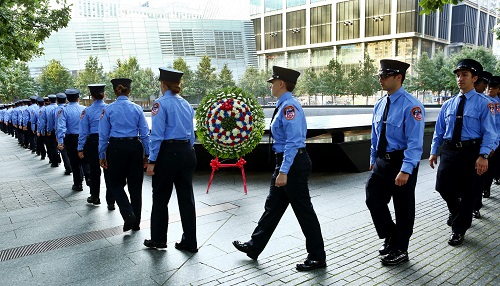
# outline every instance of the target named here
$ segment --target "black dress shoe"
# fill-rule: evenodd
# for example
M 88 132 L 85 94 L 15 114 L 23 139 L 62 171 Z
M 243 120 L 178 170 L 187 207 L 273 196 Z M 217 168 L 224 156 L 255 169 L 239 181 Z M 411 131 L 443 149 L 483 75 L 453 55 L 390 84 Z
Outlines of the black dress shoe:
M 453 221 L 456 219 L 456 215 L 455 215 L 451 213 L 449 213 L 449 218 L 448 216 L 447 224 L 448 226 L 452 226 Z
M 107 206 L 108 210 L 113 211 L 111 210 L 115 210 L 115 205 L 113 204 L 108 204 Z
M 179 250 L 187 251 L 193 253 L 197 253 L 198 251 L 199 250 L 195 247 L 193 248 L 186 245 L 182 242 L 178 243 L 176 241 L 175 246 L 175 248 Z
M 326 261 L 317 261 L 308 259 L 304 261 L 304 263 L 296 265 L 296 269 L 299 271 L 309 271 L 321 268 L 325 268 L 327 265 L 326 266 Z
M 53 163 L 49 166 L 52 167 L 58 167 L 59 165 L 57 163 Z
M 140 229 L 140 225 L 137 223 L 135 223 L 132 228 L 132 231 L 139 231 Z
M 136 218 L 134 214 L 131 214 L 127 216 L 124 221 L 123 231 L 125 232 L 132 229 L 136 220 Z
M 69 175 L 73 172 L 72 171 L 66 170 L 64 174 L 65 175 Z
M 481 214 L 480 214 L 479 210 L 474 210 L 472 214 L 473 218 L 479 219 L 481 218 Z
M 90 196 L 87 198 L 87 202 L 92 204 L 97 205 L 101 204 L 100 199 L 101 198 L 92 197 L 94 196 Z
M 495 179 L 494 185 L 495 184 L 496 185 L 500 185 L 500 179 Z
M 393 250 L 387 255 L 381 258 L 381 261 L 383 265 L 389 266 L 393 266 L 398 265 L 409 260 L 408 254 L 409 253 L 398 250 Z
M 248 257 L 254 260 L 257 260 L 258 256 L 258 254 L 254 253 L 249 244 L 245 242 L 246 243 L 243 243 L 239 241 L 233 241 L 232 243 L 235 248 L 242 252 L 247 254 Z
M 80 192 L 78 191 L 83 191 L 83 186 L 81 185 L 73 185 L 72 188 L 73 191 L 76 191 Z
M 167 247 L 166 243 L 158 243 L 151 240 L 145 239 L 143 243 L 146 247 L 151 248 L 167 248 Z
M 463 244 L 464 239 L 464 235 L 456 233 L 452 233 L 452 234 L 449 240 L 448 239 L 448 244 L 452 246 L 458 246 L 462 244 Z
M 485 198 L 489 198 L 490 196 L 490 190 L 484 190 L 483 193 L 483 197 Z
M 390 246 L 391 238 L 391 237 L 387 238 L 386 238 L 383 244 L 379 249 L 380 256 L 381 255 L 388 255 L 391 250 Z

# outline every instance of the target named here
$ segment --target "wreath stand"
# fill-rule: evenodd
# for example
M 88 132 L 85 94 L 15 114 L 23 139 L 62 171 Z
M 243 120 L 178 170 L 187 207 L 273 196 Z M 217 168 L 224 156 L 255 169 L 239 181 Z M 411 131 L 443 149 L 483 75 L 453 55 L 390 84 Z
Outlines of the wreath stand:
M 237 167 L 240 168 L 242 175 L 243 185 L 244 189 L 244 193 L 247 194 L 246 178 L 244 170 L 244 164 L 247 162 L 242 158 L 240 158 L 236 163 L 232 164 L 226 164 L 220 163 L 217 156 L 216 158 L 211 160 L 210 165 L 212 168 L 212 170 L 210 178 L 206 192 L 208 194 L 214 175 L 215 171 L 221 168 Z

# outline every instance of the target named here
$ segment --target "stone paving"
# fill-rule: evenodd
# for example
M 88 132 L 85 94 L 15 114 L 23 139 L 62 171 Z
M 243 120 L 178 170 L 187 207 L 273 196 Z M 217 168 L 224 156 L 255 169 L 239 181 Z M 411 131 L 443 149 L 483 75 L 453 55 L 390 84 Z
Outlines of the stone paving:
M 321 224 L 326 247 L 328 268 L 307 273 L 297 272 L 294 265 L 306 259 L 304 238 L 292 210 L 287 210 L 267 247 L 256 262 L 230 245 L 233 240 L 248 240 L 262 212 L 270 181 L 270 172 L 247 172 L 248 194 L 244 195 L 239 169 L 217 171 L 209 194 L 205 193 L 210 173 L 198 171 L 194 178 L 199 250 L 195 255 L 176 250 L 173 244 L 180 239 L 182 232 L 175 195 L 169 205 L 171 214 L 167 250 L 149 250 L 141 244 L 149 235 L 149 219 L 151 207 L 151 178 L 145 177 L 143 192 L 143 219 L 140 232 L 121 233 L 122 219 L 117 211 L 108 211 L 105 205 L 95 206 L 86 204 L 85 200 L 89 193 L 87 186 L 79 193 L 71 191 L 71 176 L 63 176 L 64 168 L 50 168 L 47 160 L 43 161 L 30 152 L 19 147 L 13 138 L 2 133 L 0 137 L 0 244 L 0 285 L 440 285 L 500 285 L 500 219 L 500 187 L 492 187 L 492 197 L 484 200 L 481 219 L 475 219 L 463 245 L 455 248 L 447 245 L 450 229 L 446 224 L 447 214 L 445 203 L 434 190 L 436 171 L 431 169 L 425 159 L 421 163 L 416 193 L 416 222 L 409 250 L 410 262 L 394 267 L 382 266 L 376 253 L 382 241 L 378 239 L 365 203 L 364 187 L 368 174 L 313 173 L 310 182 L 312 200 Z

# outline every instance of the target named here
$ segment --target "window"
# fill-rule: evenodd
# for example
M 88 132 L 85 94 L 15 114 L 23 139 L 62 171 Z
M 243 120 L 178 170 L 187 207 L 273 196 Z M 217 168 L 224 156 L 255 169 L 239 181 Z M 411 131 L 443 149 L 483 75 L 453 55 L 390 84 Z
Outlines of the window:
M 359 0 L 352 0 L 348 1 L 337 3 L 337 21 L 336 25 L 337 32 L 336 41 L 359 38 L 359 22 L 360 17 L 359 4 Z
M 391 4 L 392 0 L 366 0 L 365 12 L 366 16 L 365 23 L 365 36 L 368 37 L 384 35 L 390 34 L 390 28 L 391 16 L 390 18 L 391 10 Z
M 331 5 L 324 5 L 326 6 L 312 7 L 310 10 L 310 43 L 312 44 L 328 42 L 332 41 L 332 24 Z
M 417 10 L 418 3 L 413 0 L 398 0 L 397 7 L 398 8 L 397 13 L 397 18 L 396 33 L 419 32 L 419 26 L 420 20 L 419 22 L 420 16 Z
M 302 45 L 306 44 L 305 38 L 306 34 L 305 30 L 306 26 L 306 10 L 298 10 L 300 11 L 291 12 L 287 13 L 286 20 L 287 23 L 286 28 L 287 37 L 286 41 L 287 43 L 287 47 Z
M 253 21 L 253 26 L 255 38 L 256 46 L 256 50 L 259 51 L 261 50 L 261 33 L 262 35 L 261 28 L 261 18 L 251 20 Z
M 269 49 L 282 48 L 283 37 L 282 34 L 282 14 L 270 16 L 264 18 L 265 40 L 265 49 Z

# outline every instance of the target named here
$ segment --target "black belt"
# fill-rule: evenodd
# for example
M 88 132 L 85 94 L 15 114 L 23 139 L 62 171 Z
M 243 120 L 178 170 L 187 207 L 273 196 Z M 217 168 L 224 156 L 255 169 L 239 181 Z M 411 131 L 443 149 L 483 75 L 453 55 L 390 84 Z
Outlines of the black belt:
M 404 150 L 395 150 L 397 151 L 383 153 L 377 156 L 377 157 L 381 159 L 388 160 L 400 161 L 404 159 Z
M 127 141 L 138 140 L 138 137 L 110 137 L 109 140 L 110 142 L 115 141 Z
M 80 135 L 78 134 L 67 134 L 64 136 L 69 137 L 77 137 Z
M 93 134 L 89 134 L 87 138 L 92 139 L 97 139 L 99 138 L 99 134 L 97 133 L 91 133 Z
M 481 144 L 481 140 L 479 139 L 473 139 L 471 140 L 461 141 L 457 142 L 450 140 L 445 140 L 444 143 L 447 147 L 452 147 L 450 148 L 458 149 L 470 147 L 478 146 Z
M 303 148 L 299 148 L 297 152 L 297 156 L 298 154 L 307 153 L 307 151 L 305 147 Z M 281 153 L 275 153 L 277 158 L 281 157 L 282 158 L 284 154 L 284 152 L 279 152 Z
M 169 139 L 167 140 L 163 140 L 162 143 L 172 144 L 179 143 L 189 143 L 190 141 L 189 139 L 179 140 L 173 139 Z

